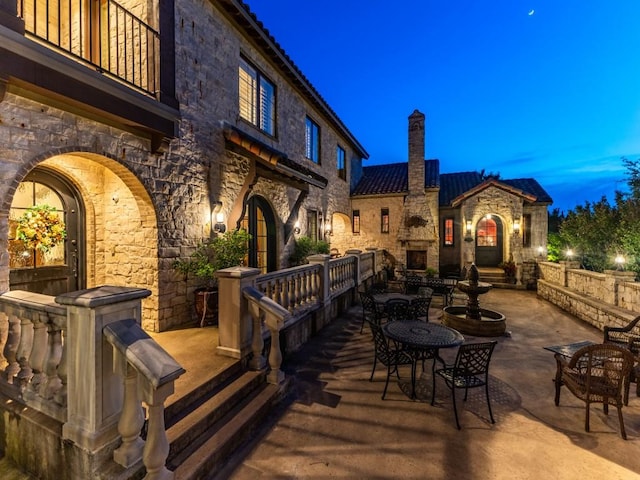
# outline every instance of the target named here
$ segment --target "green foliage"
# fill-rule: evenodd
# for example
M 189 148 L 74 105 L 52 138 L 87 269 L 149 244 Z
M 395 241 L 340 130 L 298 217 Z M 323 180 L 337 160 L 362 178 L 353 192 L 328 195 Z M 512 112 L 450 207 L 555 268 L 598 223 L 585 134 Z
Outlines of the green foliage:
M 245 230 L 230 230 L 209 240 L 198 245 L 192 254 L 187 259 L 181 260 L 176 260 L 173 265 L 174 270 L 187 276 L 192 275 L 201 281 L 202 285 L 209 285 L 215 283 L 215 279 L 214 275 L 218 270 L 240 265 L 248 253 L 248 242 L 251 237 Z
M 627 170 L 627 183 L 631 192 L 626 193 L 618 191 L 615 194 L 615 201 L 613 205 L 603 196 L 598 202 L 587 202 L 568 213 L 561 221 L 557 238 L 550 234 L 548 249 L 550 260 L 563 259 L 565 250 L 570 247 L 576 253 L 584 268 L 600 272 L 606 269 L 616 269 L 615 260 L 616 255 L 624 255 L 626 268 L 640 274 L 640 160 L 633 161 L 623 158 L 623 163 Z
M 289 256 L 289 262 L 291 266 L 296 266 L 308 263 L 307 257 L 310 255 L 319 254 L 329 254 L 330 250 L 330 247 L 328 243 L 324 241 L 314 241 L 309 237 L 303 236 L 296 239 L 293 253 Z
M 435 268 L 431 267 L 427 267 L 425 271 L 426 276 L 429 277 L 434 277 L 438 274 L 438 270 Z
M 559 262 L 563 255 L 562 252 L 566 250 L 567 247 L 563 248 L 562 240 L 559 233 L 555 232 L 551 232 L 548 234 L 547 247 L 547 260 L 553 262 Z

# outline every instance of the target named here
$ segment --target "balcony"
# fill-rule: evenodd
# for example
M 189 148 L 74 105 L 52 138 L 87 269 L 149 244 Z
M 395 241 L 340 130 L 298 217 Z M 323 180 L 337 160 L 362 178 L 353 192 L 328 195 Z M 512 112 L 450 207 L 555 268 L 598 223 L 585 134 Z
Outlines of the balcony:
M 29 37 L 98 71 L 143 93 L 157 98 L 159 94 L 159 64 L 160 42 L 159 32 L 140 19 L 145 17 L 152 18 L 152 13 L 148 3 L 132 2 L 124 6 L 112 0 L 18 0 L 18 14 L 25 23 L 25 29 Z

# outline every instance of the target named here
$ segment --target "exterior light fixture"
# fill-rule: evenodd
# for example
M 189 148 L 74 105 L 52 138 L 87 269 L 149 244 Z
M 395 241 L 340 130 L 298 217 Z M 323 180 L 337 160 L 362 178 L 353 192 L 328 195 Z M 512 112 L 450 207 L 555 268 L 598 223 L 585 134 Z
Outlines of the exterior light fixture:
M 539 246 L 537 249 L 538 254 L 541 258 L 543 256 L 544 252 L 544 248 L 543 246 Z
M 489 213 L 490 214 L 486 214 L 485 218 L 486 220 L 490 220 L 492 219 L 492 215 Z
M 625 270 L 624 269 L 625 258 L 621 255 L 617 255 L 615 258 L 615 262 L 617 266 L 617 270 L 621 271 Z
M 331 223 L 328 219 L 325 224 L 325 231 L 326 235 L 331 235 L 332 233 Z
M 572 249 L 567 249 L 566 254 L 566 255 L 569 260 L 573 257 L 574 253 Z
M 466 223 L 466 235 L 469 236 L 471 235 L 472 227 L 472 222 L 471 220 L 467 220 Z
M 519 234 L 520 230 L 520 220 L 521 219 L 518 218 L 514 219 L 513 230 L 515 234 Z
M 295 234 L 300 234 L 301 230 L 300 228 L 300 224 L 298 220 L 296 220 L 296 222 L 294 224 L 294 229 L 293 229 Z
M 221 210 L 222 208 L 222 202 L 219 201 L 214 203 L 214 207 L 212 213 L 212 219 L 215 219 L 215 223 L 213 227 L 213 231 L 220 234 L 226 232 L 226 226 L 224 222 L 225 218 Z

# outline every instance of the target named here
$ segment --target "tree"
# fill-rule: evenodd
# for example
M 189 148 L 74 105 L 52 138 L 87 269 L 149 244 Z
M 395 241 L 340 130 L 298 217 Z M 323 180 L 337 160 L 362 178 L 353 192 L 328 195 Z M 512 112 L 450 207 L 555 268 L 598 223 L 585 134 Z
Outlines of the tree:
M 626 181 L 630 191 L 626 192 L 616 191 L 613 206 L 604 196 L 597 202 L 587 202 L 571 211 L 563 218 L 554 210 L 550 216 L 550 232 L 553 232 L 552 218 L 559 220 L 559 239 L 549 236 L 550 244 L 548 250 L 551 255 L 551 239 L 554 241 L 553 249 L 572 248 L 580 259 L 584 268 L 596 271 L 602 271 L 609 268 L 615 268 L 615 258 L 619 255 L 624 256 L 627 269 L 640 273 L 640 160 L 621 159 L 627 171 Z

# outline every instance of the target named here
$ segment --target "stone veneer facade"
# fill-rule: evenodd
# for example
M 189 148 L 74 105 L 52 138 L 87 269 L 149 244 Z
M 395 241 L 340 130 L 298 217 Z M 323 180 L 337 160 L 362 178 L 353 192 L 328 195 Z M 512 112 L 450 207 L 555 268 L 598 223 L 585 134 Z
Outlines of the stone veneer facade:
M 222 131 L 222 122 L 227 122 L 328 179 L 325 190 L 312 185 L 300 209 L 300 224 L 304 226 L 306 209 L 319 211 L 328 220 L 335 213 L 349 216 L 349 182 L 338 178 L 336 163 L 336 144 L 345 149 L 349 170 L 361 160 L 362 150 L 345 131 L 335 127 L 327 111 L 311 103 L 251 41 L 211 2 L 180 0 L 175 7 L 176 94 L 181 116 L 177 126 L 177 135 L 162 153 L 153 153 L 150 140 L 124 128 L 53 107 L 19 94 L 7 93 L 0 103 L 0 277 L 0 292 L 9 290 L 8 213 L 13 195 L 22 179 L 35 167 L 51 169 L 66 179 L 79 191 L 85 209 L 86 287 L 108 284 L 147 288 L 153 293 L 143 304 L 143 327 L 150 330 L 159 331 L 190 322 L 190 292 L 196 285 L 192 280 L 187 283 L 171 267 L 175 259 L 188 255 L 196 245 L 210 234 L 212 204 L 221 200 L 228 228 L 233 228 L 239 218 L 228 218 L 233 213 L 242 212 L 243 195 L 261 195 L 272 208 L 276 219 L 278 267 L 285 267 L 294 237 L 285 237 L 284 227 L 300 194 L 299 190 L 275 179 L 249 177 L 253 159 L 227 150 Z M 271 138 L 238 117 L 238 65 L 241 54 L 275 84 L 277 92 L 277 135 Z M 305 160 L 305 116 L 312 118 L 319 125 L 321 134 L 321 165 Z

